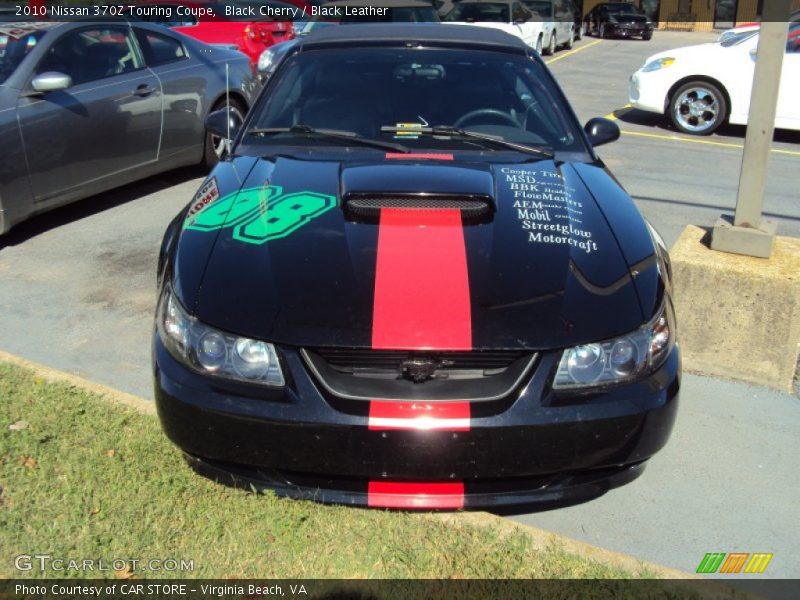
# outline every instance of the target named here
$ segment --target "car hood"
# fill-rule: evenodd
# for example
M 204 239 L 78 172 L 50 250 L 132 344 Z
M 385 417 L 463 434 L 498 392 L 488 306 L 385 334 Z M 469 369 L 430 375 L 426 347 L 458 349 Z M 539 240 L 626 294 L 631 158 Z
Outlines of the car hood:
M 611 337 L 637 328 L 653 314 L 658 300 L 658 276 L 653 243 L 645 224 L 629 197 L 602 167 L 549 161 L 508 164 L 466 163 L 425 158 L 366 162 L 308 161 L 289 158 L 266 159 L 242 158 L 221 164 L 203 186 L 188 209 L 174 257 L 173 278 L 178 297 L 198 319 L 222 330 L 288 345 L 446 349 L 541 349 L 567 346 Z M 448 200 L 452 208 L 432 211 L 418 207 L 433 198 Z
M 609 21 L 613 22 L 622 23 L 645 23 L 649 20 L 647 16 L 633 13 L 618 13 L 609 16 Z
M 735 52 L 738 46 L 725 47 L 715 42 L 710 42 L 702 44 L 677 48 L 665 51 L 652 55 L 645 60 L 645 64 L 660 58 L 671 57 L 677 60 L 697 61 L 706 59 L 711 60 L 719 56 L 729 56 L 731 52 Z

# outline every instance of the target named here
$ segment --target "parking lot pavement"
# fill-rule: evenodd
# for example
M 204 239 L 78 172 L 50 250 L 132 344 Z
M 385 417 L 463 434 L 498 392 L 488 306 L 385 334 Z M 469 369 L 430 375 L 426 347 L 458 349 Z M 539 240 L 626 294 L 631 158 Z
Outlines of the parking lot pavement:
M 21 224 L 0 240 L 0 349 L 147 398 L 153 398 L 150 368 L 150 337 L 154 314 L 156 261 L 162 235 L 169 222 L 188 201 L 201 182 L 202 173 L 191 168 L 154 177 L 39 216 Z
M 800 505 L 797 501 L 800 479 L 796 464 L 800 451 L 800 400 L 793 395 L 738 383 L 686 374 L 684 378 L 677 421 L 669 444 L 655 457 L 638 480 L 590 502 L 576 506 L 514 517 L 516 520 L 663 565 L 694 573 L 706 552 L 766 552 L 775 554 L 761 578 L 800 578 L 800 540 L 796 534 L 800 516 Z
M 583 123 L 593 117 L 617 114 L 616 120 L 624 133 L 619 141 L 598 149 L 599 154 L 622 184 L 635 199 L 641 211 L 657 228 L 669 246 L 676 240 L 687 223 L 710 227 L 721 213 L 733 213 L 736 201 L 745 132 L 744 126 L 726 126 L 707 138 L 680 134 L 660 115 L 627 108 L 628 77 L 643 64 L 648 56 L 668 49 L 713 41 L 718 34 L 656 31 L 652 41 L 583 39 L 576 47 L 580 52 L 573 54 L 559 53 L 547 61 Z M 797 194 L 797 172 L 800 167 L 800 132 L 777 131 L 770 160 L 769 177 L 764 209 L 766 218 L 778 221 L 778 234 L 800 237 L 800 205 Z

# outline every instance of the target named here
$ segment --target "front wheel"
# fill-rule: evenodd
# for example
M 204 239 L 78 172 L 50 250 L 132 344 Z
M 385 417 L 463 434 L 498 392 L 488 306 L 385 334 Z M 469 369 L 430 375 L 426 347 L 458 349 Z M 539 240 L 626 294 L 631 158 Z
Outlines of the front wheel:
M 652 38 L 653 33 L 651 32 L 647 32 L 643 34 L 642 39 L 642 40 L 647 41 L 651 40 Z
M 201 164 L 209 170 L 218 164 L 225 150 L 226 142 L 224 138 L 213 135 L 207 131 L 205 135 L 203 157 Z M 246 110 L 236 99 L 231 99 L 229 104 L 226 100 L 221 100 L 212 108 L 211 112 L 224 109 L 227 105 L 236 115 L 241 123 L 244 119 Z
M 539 36 L 536 43 L 536 50 L 537 54 L 542 55 L 543 43 L 542 36 Z
M 547 48 L 545 52 L 546 55 L 552 55 L 555 53 L 557 45 L 556 36 L 554 32 L 553 32 L 550 37 L 549 43 Z
M 682 132 L 695 135 L 708 135 L 715 131 L 726 120 L 728 110 L 725 97 L 721 90 L 714 85 L 704 81 L 689 82 L 677 89 L 670 99 L 669 106 L 670 117 L 673 124 Z

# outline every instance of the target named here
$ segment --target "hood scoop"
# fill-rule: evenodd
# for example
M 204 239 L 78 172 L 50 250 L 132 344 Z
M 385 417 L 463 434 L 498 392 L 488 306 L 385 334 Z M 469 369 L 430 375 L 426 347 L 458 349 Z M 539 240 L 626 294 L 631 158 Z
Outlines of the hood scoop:
M 491 170 L 484 166 L 460 165 L 430 165 L 413 163 L 409 164 L 372 164 L 345 168 L 341 173 L 342 193 L 342 206 L 347 219 L 353 221 L 374 221 L 378 218 L 382 209 L 407 210 L 459 210 L 463 221 L 491 221 L 496 206 L 494 194 L 494 176 Z
M 348 220 L 354 221 L 361 220 L 374 220 L 379 217 L 381 209 L 410 210 L 460 210 L 463 221 L 482 221 L 490 218 L 494 208 L 494 203 L 492 198 L 484 196 L 472 195 L 413 193 L 368 193 L 366 194 L 347 194 L 343 200 L 343 207 Z

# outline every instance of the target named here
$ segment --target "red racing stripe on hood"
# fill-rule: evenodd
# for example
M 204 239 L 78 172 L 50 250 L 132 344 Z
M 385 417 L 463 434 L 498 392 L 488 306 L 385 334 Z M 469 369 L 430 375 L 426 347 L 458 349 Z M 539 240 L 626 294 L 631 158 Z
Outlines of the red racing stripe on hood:
M 472 350 L 472 341 L 470 295 L 464 235 L 460 211 L 456 209 L 433 210 L 429 209 L 397 209 L 383 208 L 380 212 L 373 314 L 372 349 L 417 350 Z
M 429 430 L 444 431 L 470 431 L 470 402 L 444 402 L 434 403 L 422 401 L 400 401 L 396 402 L 380 401 L 370 401 L 368 428 L 373 431 L 396 430 L 412 430 L 425 431 Z
M 454 160 L 453 154 L 449 153 L 386 153 L 385 158 L 388 160 L 413 160 L 420 159 L 443 160 L 451 161 Z
M 460 509 L 464 507 L 464 482 L 431 483 L 427 482 L 404 482 L 370 481 L 368 487 L 368 506 L 372 507 L 410 509 Z

